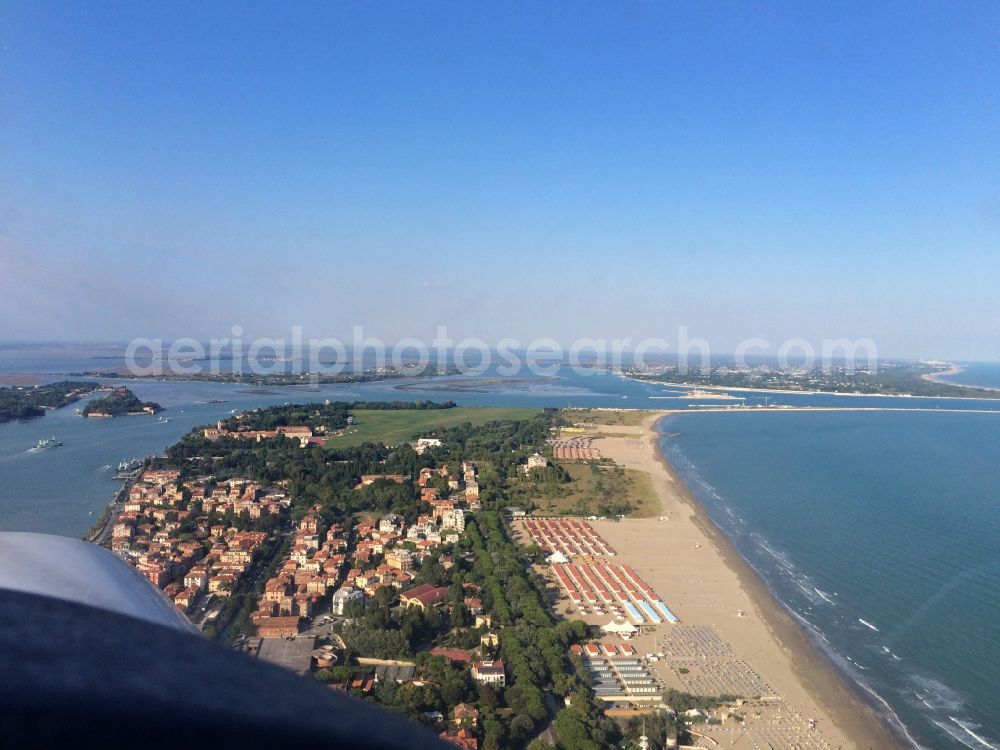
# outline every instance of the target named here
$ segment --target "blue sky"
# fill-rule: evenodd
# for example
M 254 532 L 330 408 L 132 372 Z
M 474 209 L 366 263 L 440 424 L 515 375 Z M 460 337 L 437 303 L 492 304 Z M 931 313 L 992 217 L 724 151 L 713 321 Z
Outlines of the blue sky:
M 482 339 L 675 336 L 679 325 L 725 352 L 747 337 L 871 337 L 883 355 L 1000 359 L 1000 6 L 995 3 L 157 3 L 85 4 L 6 2 L 0 10 L 0 340 L 224 336 L 235 323 L 254 335 L 285 335 L 298 324 L 310 335 L 347 336 L 354 324 L 388 340 L 432 334 L 437 326 Z

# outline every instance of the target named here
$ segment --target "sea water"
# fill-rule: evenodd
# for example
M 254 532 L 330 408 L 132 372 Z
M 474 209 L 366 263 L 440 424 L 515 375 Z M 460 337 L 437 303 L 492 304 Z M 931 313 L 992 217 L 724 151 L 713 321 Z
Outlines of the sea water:
M 702 413 L 669 418 L 661 422 L 663 451 L 711 516 L 771 588 L 856 683 L 921 746 L 929 748 L 987 748 L 1000 746 L 1000 553 L 1000 415 L 926 412 L 814 412 Z

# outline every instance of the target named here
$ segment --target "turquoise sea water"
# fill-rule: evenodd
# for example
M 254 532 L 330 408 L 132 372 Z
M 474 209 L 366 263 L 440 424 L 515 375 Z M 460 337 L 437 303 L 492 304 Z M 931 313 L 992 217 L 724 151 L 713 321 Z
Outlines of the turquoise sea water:
M 684 415 L 661 421 L 664 452 L 741 553 L 851 677 L 885 707 L 919 745 L 929 748 L 991 748 L 1000 744 L 1000 582 L 1000 414 L 908 413 L 761 412 L 757 413 Z
M 970 362 L 961 364 L 964 370 L 954 375 L 945 376 L 944 380 L 958 384 L 992 388 L 1000 388 L 1000 364 L 996 363 Z
M 792 394 L 771 394 L 770 404 L 822 407 L 834 406 L 898 411 L 808 412 L 774 411 L 683 414 L 663 422 L 665 452 L 740 551 L 841 666 L 924 748 L 1000 747 L 1000 629 L 1000 402 Z M 697 403 L 678 397 L 685 389 L 630 381 L 606 372 L 582 375 L 565 368 L 552 378 L 528 377 L 469 386 L 459 378 L 335 386 L 258 389 L 233 385 L 146 381 L 125 383 L 141 398 L 161 402 L 167 423 L 150 416 L 88 421 L 73 414 L 80 403 L 29 422 L 0 425 L 0 529 L 41 531 L 78 537 L 89 528 L 117 487 L 110 467 L 122 458 L 158 452 L 194 427 L 214 422 L 234 411 L 293 401 L 451 399 L 463 405 L 617 407 L 697 410 Z M 100 368 L 60 351 L 58 362 L 0 359 L 0 371 L 54 373 Z M 64 446 L 35 453 L 29 450 L 39 438 L 55 435 Z

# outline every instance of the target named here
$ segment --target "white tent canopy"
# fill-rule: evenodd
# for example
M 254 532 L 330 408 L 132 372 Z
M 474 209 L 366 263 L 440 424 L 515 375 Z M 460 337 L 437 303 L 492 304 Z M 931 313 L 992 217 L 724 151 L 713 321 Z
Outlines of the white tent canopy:
M 601 626 L 602 631 L 610 633 L 616 633 L 620 634 L 625 633 L 634 633 L 638 632 L 638 628 L 631 624 L 624 621 L 619 622 L 611 621 L 608 624 Z
M 569 558 L 562 553 L 557 551 L 547 557 L 546 561 L 551 564 L 564 564 L 569 562 Z

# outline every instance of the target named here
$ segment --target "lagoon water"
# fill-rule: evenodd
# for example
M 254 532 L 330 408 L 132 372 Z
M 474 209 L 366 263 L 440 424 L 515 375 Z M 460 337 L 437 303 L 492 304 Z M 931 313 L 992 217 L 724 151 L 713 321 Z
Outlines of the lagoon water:
M 880 411 L 814 412 L 766 410 L 683 414 L 661 421 L 664 451 L 720 526 L 773 590 L 847 672 L 895 715 L 918 745 L 929 748 L 1000 747 L 1000 608 L 1000 401 L 771 394 L 768 403 L 801 406 L 846 406 Z M 473 384 L 454 378 L 329 386 L 258 389 L 239 385 L 149 381 L 125 382 L 141 398 L 161 402 L 167 423 L 149 416 L 87 421 L 74 414 L 80 403 L 29 422 L 0 424 L 0 530 L 35 530 L 78 537 L 88 529 L 117 488 L 111 467 L 121 459 L 159 452 L 190 430 L 241 410 L 293 401 L 451 399 L 463 405 L 615 407 L 697 410 L 678 396 L 683 389 L 631 381 L 603 371 L 583 376 L 563 368 L 553 379 L 532 376 Z M 21 359 L 0 361 L 0 371 L 50 373 L 103 368 L 91 361 L 75 361 L 73 353 L 59 352 L 58 364 Z M 39 438 L 55 435 L 64 446 L 38 452 L 28 450 Z

